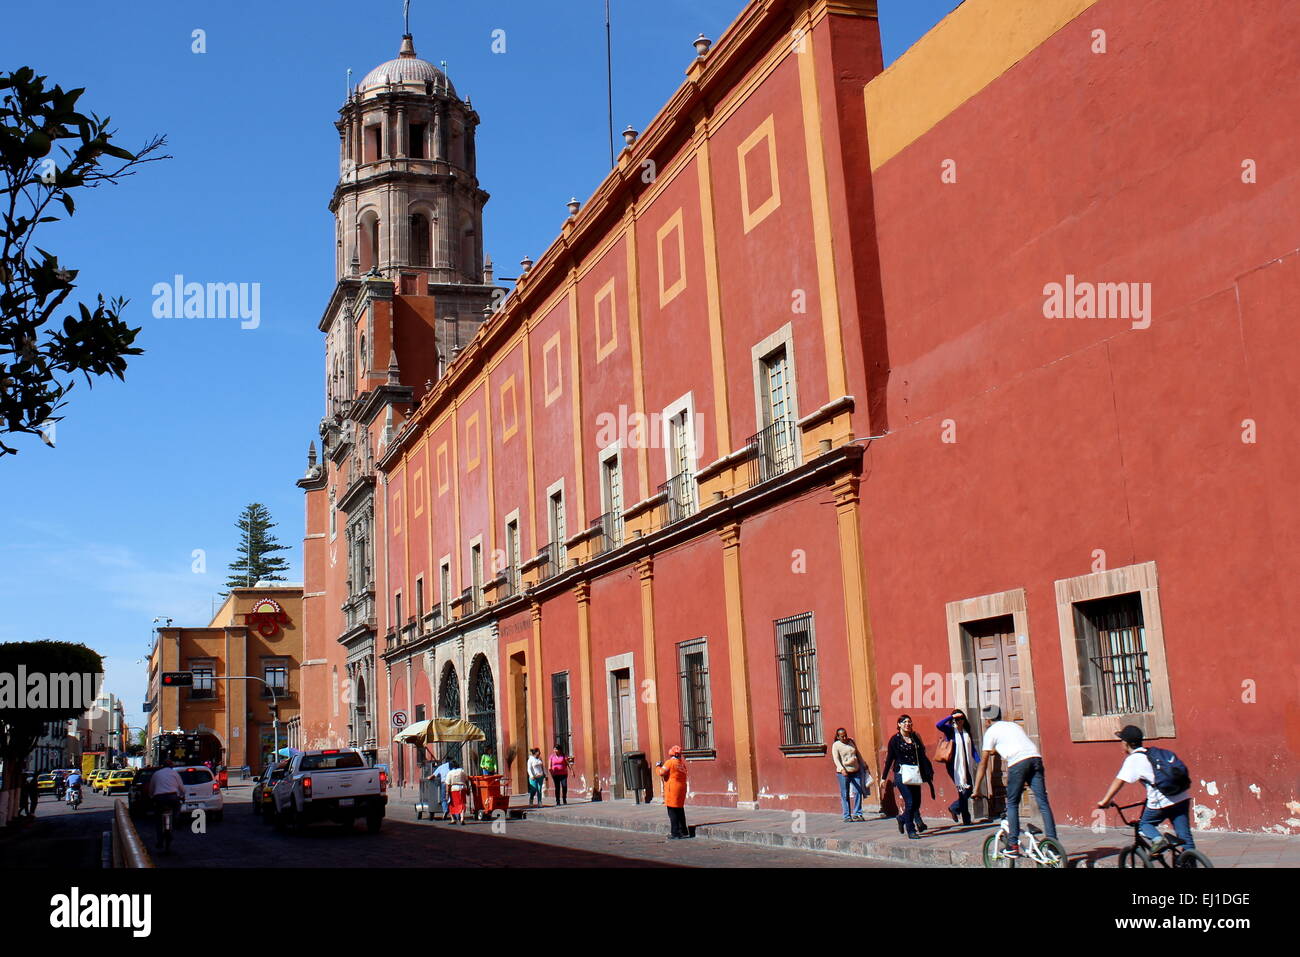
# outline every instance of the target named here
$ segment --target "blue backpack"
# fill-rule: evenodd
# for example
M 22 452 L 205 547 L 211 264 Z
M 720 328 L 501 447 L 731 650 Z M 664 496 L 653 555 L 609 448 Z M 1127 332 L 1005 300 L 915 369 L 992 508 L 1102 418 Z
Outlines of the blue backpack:
M 1153 786 L 1165 796 L 1173 796 L 1188 790 L 1191 784 L 1189 772 L 1184 762 L 1174 753 L 1166 749 L 1147 747 L 1146 753 L 1154 772 Z

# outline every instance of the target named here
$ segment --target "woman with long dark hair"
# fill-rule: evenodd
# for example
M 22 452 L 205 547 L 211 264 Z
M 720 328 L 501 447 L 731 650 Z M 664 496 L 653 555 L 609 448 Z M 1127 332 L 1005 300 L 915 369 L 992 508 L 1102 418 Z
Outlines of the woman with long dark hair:
M 969 802 L 979 759 L 979 749 L 976 745 L 967 717 L 962 709 L 954 709 L 949 716 L 938 722 L 936 726 L 945 736 L 947 756 L 939 754 L 938 759 L 944 762 L 957 791 L 957 799 L 949 805 L 948 810 L 954 822 L 961 821 L 965 826 L 972 823 Z
M 921 784 L 929 784 L 933 795 L 933 769 L 919 734 L 915 732 L 910 715 L 903 714 L 897 720 L 898 731 L 889 741 L 886 761 L 882 771 L 882 780 L 887 780 L 892 767 L 896 773 L 894 781 L 904 807 L 898 818 L 899 833 L 906 833 L 909 839 L 918 839 L 927 828 L 920 815 Z

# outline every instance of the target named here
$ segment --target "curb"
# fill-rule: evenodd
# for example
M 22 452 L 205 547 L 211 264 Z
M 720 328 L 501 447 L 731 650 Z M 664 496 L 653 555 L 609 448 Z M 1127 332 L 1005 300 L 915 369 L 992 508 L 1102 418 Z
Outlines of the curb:
M 708 825 L 692 825 L 691 830 L 695 836 L 728 843 L 825 852 L 862 857 L 885 862 L 903 862 L 934 867 L 983 867 L 981 845 L 970 849 L 954 849 L 907 845 L 880 838 L 861 839 L 788 834 L 766 830 L 754 830 Z M 668 824 L 637 820 L 618 821 L 596 816 L 565 815 L 561 817 L 538 817 L 543 822 L 641 833 L 669 835 Z

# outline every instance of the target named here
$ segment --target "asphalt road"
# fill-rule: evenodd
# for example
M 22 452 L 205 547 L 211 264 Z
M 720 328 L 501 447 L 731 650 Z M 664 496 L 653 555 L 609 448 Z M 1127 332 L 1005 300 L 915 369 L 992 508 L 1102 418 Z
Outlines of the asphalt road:
M 301 834 L 279 833 L 251 812 L 251 787 L 239 784 L 224 791 L 226 809 L 222 822 L 208 822 L 206 833 L 193 833 L 189 822 L 179 822 L 170 855 L 156 852 L 153 817 L 137 820 L 137 828 L 159 868 L 526 867 L 604 868 L 727 867 L 882 867 L 891 865 L 836 854 L 749 846 L 708 840 L 668 841 L 665 836 L 526 820 L 468 821 L 463 827 L 431 820 L 416 821 L 410 802 L 392 794 L 381 833 L 369 835 L 360 821 L 350 829 L 327 823 L 313 825 Z M 100 834 L 111 825 L 112 798 L 88 794 L 80 810 L 72 811 L 44 798 L 38 809 L 38 821 L 23 840 L 7 842 L 24 850 L 11 861 L 0 844 L 0 866 L 98 866 Z M 57 849 L 57 853 L 42 853 L 41 845 Z

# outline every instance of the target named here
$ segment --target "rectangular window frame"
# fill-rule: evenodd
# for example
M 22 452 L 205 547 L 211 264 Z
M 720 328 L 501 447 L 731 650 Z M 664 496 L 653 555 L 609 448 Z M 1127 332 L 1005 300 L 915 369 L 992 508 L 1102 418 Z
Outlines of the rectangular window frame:
M 552 744 L 561 744 L 563 753 L 567 756 L 572 756 L 572 691 L 569 671 L 551 673 L 552 723 L 553 729 Z M 558 678 L 563 680 L 563 695 L 558 694 Z
M 213 700 L 217 699 L 216 662 L 215 658 L 191 659 L 186 668 L 194 674 L 193 684 L 189 691 L 188 696 L 189 700 Z
M 698 637 L 677 644 L 678 679 L 681 721 L 681 735 L 684 757 L 695 759 L 716 757 L 710 674 L 709 669 L 707 637 Z M 702 689 L 693 688 L 688 659 L 697 654 L 702 655 L 703 669 Z M 705 725 L 702 736 L 698 727 L 701 719 Z
M 1148 739 L 1175 737 L 1176 733 L 1160 604 L 1156 561 L 1148 562 L 1056 581 L 1055 586 L 1062 661 L 1065 680 L 1067 711 L 1072 742 L 1114 741 L 1114 731 L 1127 724 L 1137 724 L 1145 729 Z M 1083 682 L 1087 679 L 1081 672 L 1078 658 L 1075 605 L 1079 603 L 1137 592 L 1141 602 L 1150 677 L 1152 711 L 1125 714 L 1089 715 L 1083 713 Z
M 273 684 L 271 678 L 272 672 L 283 672 L 283 685 L 275 685 L 276 691 L 275 700 L 281 700 L 291 695 L 291 686 L 290 659 L 283 656 L 265 656 L 261 660 L 263 684 L 261 694 L 263 698 L 271 699 L 270 688 Z
M 814 613 L 810 611 L 774 620 L 778 693 L 781 716 L 781 751 L 788 757 L 825 755 L 827 750 L 825 739 L 824 714 L 820 704 L 820 687 Z M 787 673 L 789 653 L 787 642 L 790 636 L 807 632 L 810 648 L 811 666 L 804 696 L 807 704 L 800 704 L 796 696 L 798 682 L 796 673 Z M 810 709 L 816 713 L 815 721 L 809 724 L 799 721 L 794 712 Z M 798 728 L 809 727 L 815 734 L 810 735 L 798 733 Z M 799 740 L 804 737 L 816 737 L 815 741 Z

